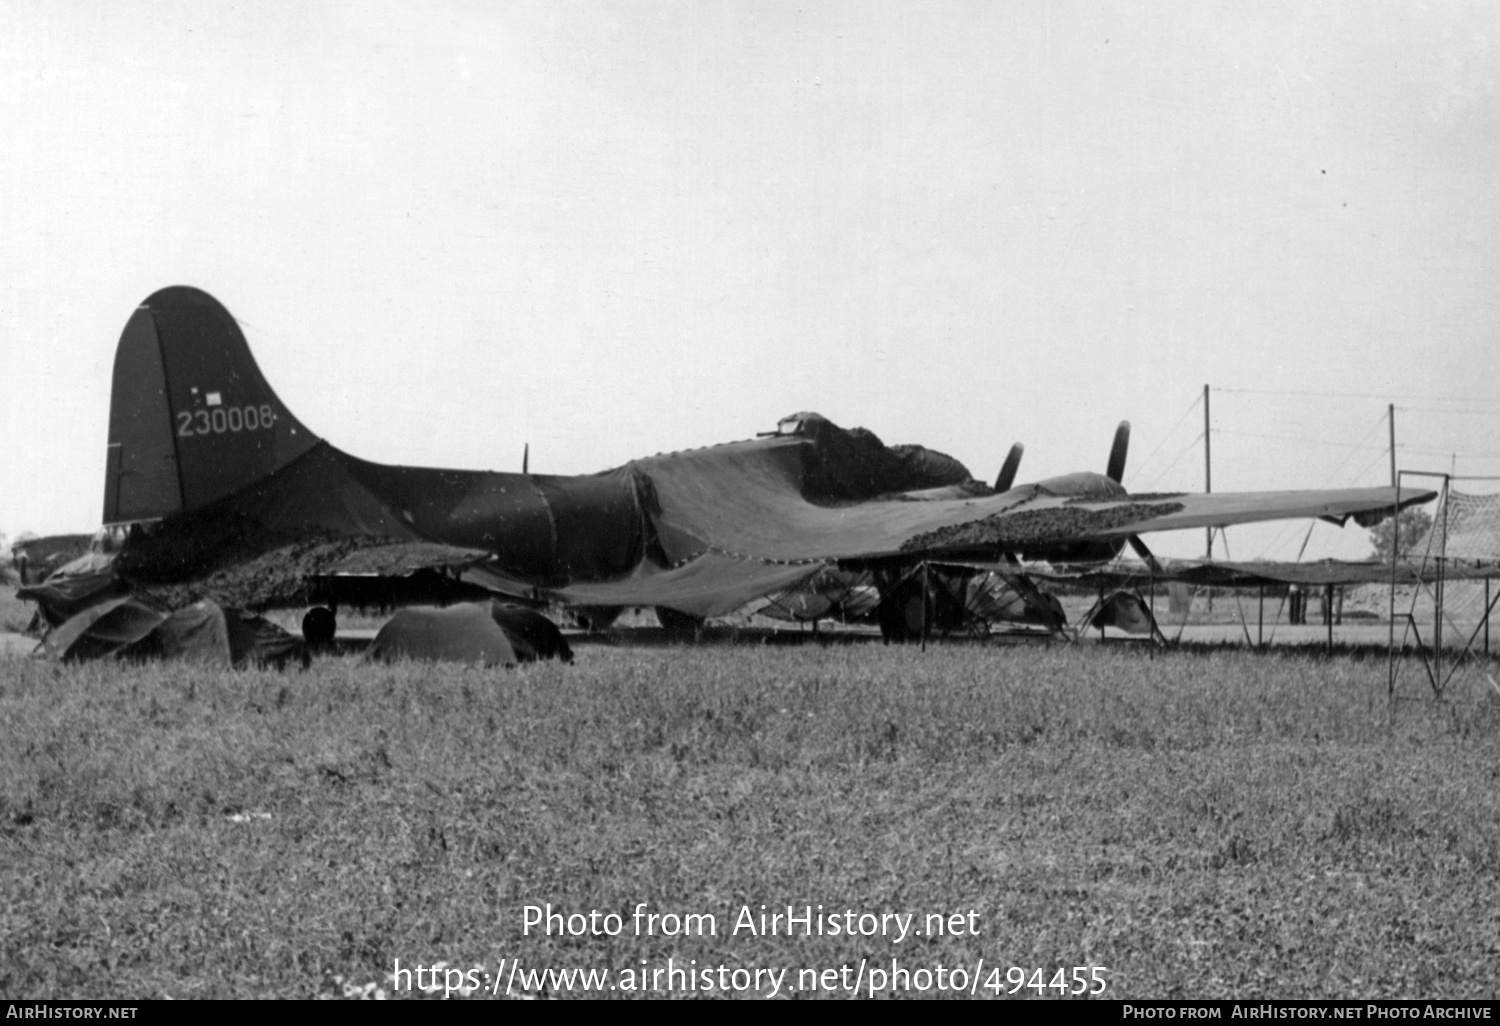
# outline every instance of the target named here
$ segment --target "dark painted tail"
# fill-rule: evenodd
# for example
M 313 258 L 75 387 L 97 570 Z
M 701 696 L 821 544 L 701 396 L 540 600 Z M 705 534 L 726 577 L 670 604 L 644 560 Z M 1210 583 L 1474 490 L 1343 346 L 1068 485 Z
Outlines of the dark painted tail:
M 199 508 L 239 490 L 291 463 L 319 442 L 284 406 L 260 373 L 241 330 L 225 308 L 209 295 L 192 287 L 174 286 L 154 293 L 133 313 L 120 339 L 114 364 L 104 507 L 104 523 L 141 522 Z

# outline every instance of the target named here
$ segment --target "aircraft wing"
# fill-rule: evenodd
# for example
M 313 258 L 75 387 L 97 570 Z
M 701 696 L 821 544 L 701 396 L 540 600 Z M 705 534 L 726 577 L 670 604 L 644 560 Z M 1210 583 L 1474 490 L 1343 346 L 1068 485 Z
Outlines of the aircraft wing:
M 633 463 L 651 487 L 656 533 L 671 564 L 663 569 L 644 562 L 632 576 L 612 581 L 578 583 L 550 592 L 550 597 L 569 604 L 666 606 L 701 616 L 723 615 L 758 597 L 803 583 L 829 564 L 918 560 L 993 559 L 1003 552 L 1063 543 L 1120 539 L 1143 532 L 1310 517 L 1339 520 L 1385 516 L 1396 502 L 1395 488 L 1381 488 L 1245 493 L 1148 495 L 1100 502 L 1053 495 L 1036 485 L 986 497 L 935 500 L 885 499 L 837 505 L 810 503 L 788 471 L 787 448 L 754 441 Z M 1404 490 L 1402 506 L 1430 500 L 1434 493 Z
M 808 479 L 809 444 L 793 438 L 772 437 L 637 460 L 629 466 L 638 476 L 664 568 L 645 561 L 630 576 L 610 581 L 580 582 L 550 592 L 551 597 L 570 604 L 667 606 L 702 616 L 722 615 L 753 599 L 801 583 L 832 563 L 992 558 L 1003 552 L 1082 541 L 1108 541 L 1146 532 L 1311 517 L 1342 522 L 1352 517 L 1373 521 L 1387 515 L 1398 499 L 1394 488 L 1380 488 L 1208 494 L 1159 494 L 1093 501 L 1052 494 L 1039 484 L 987 496 L 922 500 L 906 496 L 829 502 Z M 1431 500 L 1435 493 L 1404 490 L 1399 498 L 1404 506 Z
M 1181 582 L 1197 586 L 1241 588 L 1280 587 L 1293 584 L 1309 587 L 1379 584 L 1415 585 L 1434 581 L 1439 573 L 1435 563 L 1422 564 L 1420 558 L 1398 562 L 1394 572 L 1389 562 L 1328 560 L 1295 563 L 1262 561 L 1247 562 L 1173 559 L 1159 559 L 1155 571 L 1143 564 L 1121 562 L 1092 566 L 1060 566 L 1030 565 L 1023 568 L 1026 576 L 1045 582 L 1071 584 L 1096 589 L 1144 588 L 1151 584 Z M 1455 559 L 1445 562 L 1441 575 L 1447 580 L 1469 580 L 1500 579 L 1500 560 Z M 956 561 L 937 565 L 1016 574 L 1017 566 L 974 561 Z
M 1094 501 L 1038 494 L 977 518 L 923 532 L 903 542 L 902 551 L 935 555 L 984 548 L 1000 549 L 1079 541 L 1107 541 L 1150 532 L 1215 527 L 1285 519 L 1319 518 L 1342 525 L 1352 518 L 1370 526 L 1389 515 L 1399 499 L 1395 488 L 1377 488 L 1196 494 L 1137 495 L 1119 499 Z M 1399 498 L 1402 508 L 1435 499 L 1435 492 L 1403 489 Z
M 1388 514 L 1398 499 L 1395 488 L 1336 489 L 1205 494 L 1149 494 L 1096 500 L 1055 494 L 1037 483 L 986 496 L 926 500 L 898 497 L 852 502 L 822 502 L 805 479 L 807 452 L 792 439 L 772 439 L 710 447 L 632 463 L 654 489 L 654 518 L 662 547 L 675 562 L 711 551 L 738 558 L 768 561 L 851 561 L 896 558 L 959 558 L 1046 544 L 1119 539 L 1146 532 L 1312 517 L 1343 521 L 1353 516 L 1372 523 Z M 1430 501 L 1436 493 L 1406 489 L 1399 495 L 1402 506 Z

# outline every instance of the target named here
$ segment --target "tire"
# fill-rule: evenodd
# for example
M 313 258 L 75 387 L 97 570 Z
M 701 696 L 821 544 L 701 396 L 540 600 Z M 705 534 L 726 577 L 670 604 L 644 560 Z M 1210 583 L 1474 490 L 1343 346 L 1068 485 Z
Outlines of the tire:
M 303 617 L 301 626 L 303 637 L 310 648 L 317 649 L 325 648 L 331 645 L 336 635 L 337 627 L 336 615 L 330 607 L 317 606 L 308 610 Z

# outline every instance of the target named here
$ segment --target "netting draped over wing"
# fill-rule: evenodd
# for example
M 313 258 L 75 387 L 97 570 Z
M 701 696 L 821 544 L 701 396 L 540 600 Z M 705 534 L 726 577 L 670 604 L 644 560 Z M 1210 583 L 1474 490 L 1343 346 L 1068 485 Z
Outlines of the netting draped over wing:
M 1390 563 L 1329 560 L 1296 563 L 1278 562 L 1239 562 L 1178 559 L 1159 559 L 1156 573 L 1142 563 L 1120 561 L 1102 566 L 1027 564 L 1025 575 L 1039 581 L 1073 584 L 1093 588 L 1146 587 L 1167 582 L 1183 582 L 1198 586 L 1252 588 L 1260 586 L 1271 588 L 1294 584 L 1305 586 L 1350 586 L 1364 584 L 1389 586 L 1393 577 Z M 1444 570 L 1449 581 L 1461 580 L 1468 582 L 1500 578 L 1500 560 L 1459 559 L 1450 563 Z M 1437 571 L 1435 564 L 1424 568 L 1410 561 L 1397 566 L 1394 583 L 1404 586 L 1434 581 Z M 990 570 L 998 568 L 994 564 L 975 562 L 935 562 L 937 566 L 957 566 Z M 1013 573 L 1014 567 L 1005 564 L 998 569 Z
M 1445 501 L 1434 513 L 1432 527 L 1427 536 L 1410 548 L 1412 559 L 1424 555 L 1483 559 L 1500 557 L 1500 494 L 1474 495 L 1449 489 Z
M 1500 494 L 1478 495 L 1461 492 L 1450 488 L 1443 503 L 1434 511 L 1433 524 L 1427 536 L 1412 546 L 1407 555 L 1408 562 L 1419 565 L 1441 556 L 1445 557 L 1444 575 L 1449 579 L 1445 587 L 1444 602 L 1446 614 L 1466 622 L 1483 615 L 1489 592 L 1482 583 L 1462 579 L 1474 564 L 1487 564 L 1493 567 L 1500 558 Z

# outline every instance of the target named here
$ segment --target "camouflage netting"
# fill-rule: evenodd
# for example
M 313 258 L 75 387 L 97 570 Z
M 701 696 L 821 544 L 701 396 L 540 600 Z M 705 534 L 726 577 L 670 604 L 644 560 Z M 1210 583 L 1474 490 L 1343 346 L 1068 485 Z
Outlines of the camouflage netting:
M 1188 493 L 1180 492 L 1160 492 L 1158 493 L 1133 493 L 1119 497 L 1117 501 L 1136 503 L 1157 503 L 1166 500 L 1183 498 Z M 1071 500 L 1076 503 L 1095 501 L 1087 498 Z M 1179 503 L 1177 509 L 1181 508 Z
M 1077 539 L 1093 536 L 1153 517 L 1170 515 L 1183 509 L 1179 503 L 1165 503 L 1142 506 L 1133 503 L 1096 510 L 1069 506 L 1001 514 L 919 535 L 902 544 L 903 551 L 919 551 L 938 548 L 1013 548 L 1018 546 Z
M 1440 505 L 1434 513 L 1434 525 L 1428 536 L 1412 547 L 1411 554 L 1412 559 L 1420 559 L 1424 552 L 1434 557 L 1440 554 L 1450 557 L 1489 559 L 1500 557 L 1500 495 L 1473 495 L 1450 490 L 1445 504 Z
M 223 605 L 245 609 L 290 608 L 305 604 L 308 579 L 316 575 L 331 573 L 352 553 L 363 547 L 382 544 L 383 539 L 347 538 L 304 542 L 273 550 L 243 563 L 223 567 L 202 580 L 169 585 L 132 581 L 137 597 L 162 610 L 179 609 L 206 597 Z
M 1500 495 L 1472 495 L 1450 489 L 1445 502 L 1434 511 L 1434 524 L 1428 535 L 1412 547 L 1408 559 L 1419 566 L 1424 559 L 1434 559 L 1440 554 L 1451 560 L 1491 560 L 1500 558 Z M 1449 581 L 1445 586 L 1443 600 L 1446 615 L 1460 625 L 1474 625 L 1484 616 L 1486 587 L 1481 581 Z M 1404 608 L 1398 598 L 1397 609 L 1400 613 Z
M 375 548 L 363 548 L 350 554 L 334 566 L 332 573 L 345 574 L 400 576 L 430 568 L 463 568 L 485 560 L 490 556 L 487 551 L 432 543 L 419 542 L 383 545 Z

